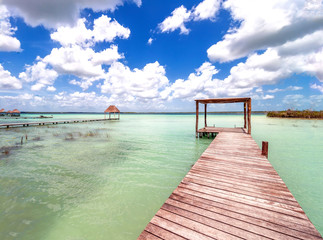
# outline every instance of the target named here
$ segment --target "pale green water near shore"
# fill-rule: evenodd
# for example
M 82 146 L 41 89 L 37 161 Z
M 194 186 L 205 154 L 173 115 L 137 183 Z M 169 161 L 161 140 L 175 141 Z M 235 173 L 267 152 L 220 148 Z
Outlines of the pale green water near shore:
M 8 154 L 0 153 L 0 239 L 43 239 L 47 240 L 66 239 L 136 239 L 145 226 L 210 143 L 212 139 L 196 139 L 194 129 L 195 115 L 153 114 L 130 114 L 121 116 L 121 121 L 109 121 L 22 128 L 0 130 L 0 148 L 10 150 Z M 323 234 L 323 121 L 316 120 L 275 119 L 255 114 L 252 118 L 252 135 L 260 146 L 262 140 L 269 141 L 269 159 L 318 230 Z M 207 124 L 228 127 L 241 126 L 244 118 L 240 115 L 210 115 Z M 98 114 L 60 114 L 53 117 L 58 120 L 84 118 L 103 118 Z M 21 137 L 27 135 L 28 139 L 20 146 Z M 44 119 L 41 121 L 50 121 L 53 119 Z M 35 119 L 26 121 L 40 121 Z

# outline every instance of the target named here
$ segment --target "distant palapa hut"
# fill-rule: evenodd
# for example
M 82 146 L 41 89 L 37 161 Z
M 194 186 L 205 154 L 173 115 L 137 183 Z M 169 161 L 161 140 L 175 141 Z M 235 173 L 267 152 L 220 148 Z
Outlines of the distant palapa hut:
M 13 109 L 15 110 L 11 111 L 11 116 L 20 116 L 20 111 L 17 109 Z
M 105 120 L 106 118 L 106 113 L 109 113 L 109 118 L 107 119 L 112 120 L 119 120 L 120 118 L 120 111 L 115 105 L 111 105 L 104 111 L 105 115 Z M 111 117 L 111 113 L 113 113 L 113 117 Z M 116 113 L 118 113 L 118 115 L 116 118 Z

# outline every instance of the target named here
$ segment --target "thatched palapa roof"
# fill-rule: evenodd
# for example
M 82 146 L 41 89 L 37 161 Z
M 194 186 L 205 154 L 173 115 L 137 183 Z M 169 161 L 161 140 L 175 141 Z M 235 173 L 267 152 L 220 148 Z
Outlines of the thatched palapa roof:
M 14 110 L 10 112 L 14 113 L 20 113 L 20 111 L 16 109 L 15 108 Z
M 6 111 L 2 108 L 1 110 L 0 108 L 0 113 L 2 113 Z
M 103 112 L 108 113 L 119 113 L 120 112 L 118 108 L 114 105 L 111 105 Z

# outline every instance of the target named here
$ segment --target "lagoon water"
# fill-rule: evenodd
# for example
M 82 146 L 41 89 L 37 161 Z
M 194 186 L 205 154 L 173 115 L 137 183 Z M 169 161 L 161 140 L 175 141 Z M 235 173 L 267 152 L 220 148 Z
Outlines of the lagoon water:
M 195 138 L 195 114 L 121 114 L 121 121 L 109 121 L 54 125 L 34 127 L 0 129 L 0 239 L 42 239 L 46 240 L 67 239 L 135 239 L 186 174 L 212 140 Z M 263 140 L 269 141 L 269 160 L 319 231 L 323 235 L 323 120 L 274 119 L 261 115 L 252 115 L 252 135 L 259 146 Z M 208 124 L 226 127 L 243 126 L 243 115 L 208 115 Z M 61 120 L 66 119 L 103 118 L 103 114 L 55 114 L 54 119 Z M 23 121 L 39 121 L 39 119 L 32 119 Z M 53 119 L 44 119 L 41 121 L 50 121 Z M 0 122 L 9 121 L 2 118 Z

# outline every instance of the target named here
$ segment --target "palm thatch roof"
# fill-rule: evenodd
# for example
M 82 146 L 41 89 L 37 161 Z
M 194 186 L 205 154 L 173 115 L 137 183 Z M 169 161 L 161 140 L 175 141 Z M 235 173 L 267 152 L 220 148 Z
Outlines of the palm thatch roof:
M 14 113 L 20 113 L 20 111 L 16 109 L 15 109 L 10 112 Z
M 103 112 L 108 113 L 119 113 L 120 112 L 118 108 L 114 105 L 111 105 Z
M 0 108 L 0 113 L 2 113 L 6 111 L 2 108 L 1 110 Z

